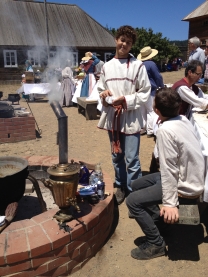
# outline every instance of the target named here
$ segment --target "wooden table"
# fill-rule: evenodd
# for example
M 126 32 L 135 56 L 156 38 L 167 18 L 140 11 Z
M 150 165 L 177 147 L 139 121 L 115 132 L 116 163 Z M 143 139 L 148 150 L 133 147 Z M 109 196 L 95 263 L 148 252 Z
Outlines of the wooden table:
M 97 112 L 98 114 L 97 108 L 97 104 L 98 104 L 97 100 L 86 100 L 87 97 L 77 97 L 78 113 L 82 113 L 84 110 L 84 113 L 87 121 L 88 120 L 93 120 L 97 119 Z

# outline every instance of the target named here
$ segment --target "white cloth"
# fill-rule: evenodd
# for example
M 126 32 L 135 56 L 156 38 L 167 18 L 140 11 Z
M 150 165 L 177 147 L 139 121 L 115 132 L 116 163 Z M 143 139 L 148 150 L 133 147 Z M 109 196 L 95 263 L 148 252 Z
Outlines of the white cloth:
M 203 196 L 203 200 L 204 202 L 208 202 L 208 122 L 206 116 L 206 114 L 200 114 L 192 113 L 190 119 L 190 121 L 193 125 L 199 142 L 201 147 L 202 152 L 204 157 L 205 163 L 205 184 Z
M 165 206 L 174 207 L 178 205 L 178 192 L 183 195 L 190 196 L 200 195 L 204 189 L 204 158 L 201 151 L 200 145 L 192 124 L 185 116 L 177 116 L 166 121 L 161 124 L 157 131 L 157 144 L 159 155 L 161 177 L 163 197 L 163 205 Z
M 190 104 L 190 106 L 187 112 L 186 116 L 189 118 L 189 116 L 190 112 L 193 107 L 193 106 L 199 108 L 200 108 L 204 110 L 208 104 L 208 96 L 203 93 L 201 89 L 199 89 L 199 92 L 197 96 L 191 89 L 186 86 L 181 86 L 176 89 L 176 90 L 179 94 L 181 98 L 181 99 Z
M 75 82 L 75 91 L 73 96 L 72 101 L 73 102 L 77 104 L 77 97 L 80 97 L 82 84 L 82 80 L 78 80 L 76 81 Z
M 92 100 L 97 100 L 98 102 L 97 108 L 100 112 L 102 109 L 102 104 L 98 91 L 97 87 L 97 83 L 96 83 L 91 94 L 90 95 L 87 99 Z
M 157 117 L 156 113 L 154 112 L 153 107 L 154 96 L 150 95 L 149 100 L 148 98 L 147 102 L 141 104 L 140 110 L 142 115 L 143 120 L 143 124 L 142 129 L 146 130 L 148 135 L 152 135 L 154 133 L 153 130 L 153 124 L 155 117 Z
M 19 94 L 24 92 L 25 95 L 32 94 L 46 94 L 50 93 L 51 89 L 51 87 L 50 83 L 42 83 L 38 84 L 24 84 L 17 90 L 17 94 L 18 92 Z
M 103 65 L 101 75 L 97 85 L 99 94 L 100 93 L 105 90 L 110 90 L 114 98 L 115 99 L 119 97 L 124 96 L 126 101 L 127 110 L 122 110 L 120 120 L 120 132 L 127 134 L 134 134 L 139 132 L 141 128 L 142 124 L 142 116 L 140 110 L 141 104 L 147 101 L 150 95 L 151 90 L 151 86 L 149 80 L 146 69 L 142 62 L 133 57 L 129 59 L 119 59 L 113 58 L 108 62 Z M 108 130 L 112 130 L 112 126 L 115 110 L 112 106 L 105 107 L 103 106 L 100 120 L 97 127 Z

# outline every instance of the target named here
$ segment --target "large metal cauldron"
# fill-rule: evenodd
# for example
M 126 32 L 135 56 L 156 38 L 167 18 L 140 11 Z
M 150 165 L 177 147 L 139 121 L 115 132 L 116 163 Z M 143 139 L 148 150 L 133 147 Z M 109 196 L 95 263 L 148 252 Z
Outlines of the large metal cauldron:
M 14 102 L 18 102 L 19 105 L 20 95 L 18 94 L 8 94 L 8 100 L 12 102 L 13 105 Z
M 6 208 L 10 203 L 17 202 L 21 199 L 24 193 L 25 189 L 25 184 L 29 173 L 28 168 L 28 164 L 27 160 L 22 158 L 9 156 L 10 157 L 4 156 L 6 157 L 0 157 L 0 210 L 5 210 Z

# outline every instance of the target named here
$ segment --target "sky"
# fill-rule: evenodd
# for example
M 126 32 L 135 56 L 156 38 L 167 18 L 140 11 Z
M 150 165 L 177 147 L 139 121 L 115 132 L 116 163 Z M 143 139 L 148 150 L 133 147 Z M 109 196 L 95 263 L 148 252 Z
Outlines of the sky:
M 66 4 L 75 4 L 85 11 L 88 14 L 103 26 L 110 28 L 118 28 L 123 25 L 130 25 L 135 28 L 135 27 L 148 29 L 152 28 L 153 32 L 156 33 L 161 32 L 163 37 L 165 37 L 170 40 L 184 40 L 188 39 L 188 33 L 189 23 L 181 20 L 186 16 L 206 1 L 207 0 L 87 0 L 48 0 L 45 2 L 50 2 Z

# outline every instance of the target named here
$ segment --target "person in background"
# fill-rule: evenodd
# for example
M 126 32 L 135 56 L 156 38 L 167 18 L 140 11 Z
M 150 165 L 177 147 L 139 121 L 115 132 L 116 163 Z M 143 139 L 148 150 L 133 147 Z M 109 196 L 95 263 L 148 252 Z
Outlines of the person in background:
M 157 140 L 156 142 L 158 149 L 160 164 L 160 172 L 147 175 L 137 180 L 133 181 L 131 185 L 133 192 L 127 197 L 126 202 L 129 211 L 141 228 L 146 237 L 140 244 L 138 248 L 133 249 L 131 252 L 132 257 L 139 260 L 145 260 L 154 258 L 160 256 L 165 255 L 165 251 L 166 245 L 161 232 L 167 229 L 167 224 L 173 224 L 179 220 L 179 210 L 180 204 L 196 204 L 199 197 L 204 189 L 204 158 L 202 154 L 200 145 L 193 126 L 189 120 L 184 116 L 179 115 L 179 111 L 181 103 L 181 99 L 178 93 L 169 88 L 162 88 L 156 92 L 154 104 L 154 109 L 161 121 L 160 125 L 157 132 Z M 160 210 L 158 204 L 163 204 Z
M 64 68 L 62 71 L 62 81 L 60 90 L 61 96 L 61 98 L 59 102 L 61 106 L 67 106 L 65 107 L 71 106 L 73 105 L 72 100 L 75 88 L 75 83 L 73 77 L 73 72 L 71 68 L 71 61 L 69 60 L 67 60 Z
M 200 47 L 201 43 L 199 38 L 195 36 L 195 37 L 189 39 L 189 47 L 191 51 L 188 59 L 188 63 L 192 60 L 196 60 L 200 61 L 204 66 L 205 58 L 205 54 L 203 49 L 201 48 Z
M 86 75 L 85 76 L 84 81 L 83 79 L 81 90 L 80 97 L 89 97 L 96 83 L 95 74 L 94 76 L 95 68 L 95 67 L 100 61 L 97 57 L 90 52 L 86 52 L 85 55 L 82 59 L 81 67 L 83 68 Z
M 147 72 L 151 85 L 151 95 L 147 102 L 143 103 L 143 105 L 141 106 L 144 124 L 143 122 L 143 128 L 141 134 L 143 134 L 147 133 L 147 137 L 151 137 L 154 136 L 153 131 L 153 121 L 156 115 L 155 114 L 153 110 L 153 102 L 155 95 L 156 89 L 160 87 L 164 87 L 162 75 L 161 75 L 159 70 L 157 66 L 151 59 L 158 54 L 158 50 L 154 49 L 153 49 L 149 46 L 142 48 L 140 52 L 140 53 L 137 57 L 137 59 L 142 61 L 146 68 Z
M 112 160 L 115 172 L 115 186 L 117 189 L 115 196 L 118 204 L 122 203 L 127 195 L 131 192 L 131 187 L 130 185 L 132 181 L 142 176 L 141 165 L 138 157 L 140 144 L 140 133 L 142 122 L 142 116 L 140 110 L 141 105 L 149 99 L 151 87 L 145 66 L 141 62 L 131 55 L 129 53 L 133 45 L 136 41 L 136 32 L 133 27 L 126 25 L 120 27 L 117 32 L 115 40 L 116 44 L 116 51 L 115 56 L 103 65 L 99 81 L 98 81 L 97 85 L 103 105 L 100 120 L 97 127 L 108 131 L 110 142 L 112 149 Z
M 33 72 L 32 64 L 31 61 L 27 60 L 26 60 L 25 64 L 26 68 L 26 71 Z
M 204 94 L 200 88 L 196 85 L 195 84 L 201 77 L 203 73 L 203 65 L 200 61 L 196 60 L 193 60 L 188 63 L 188 65 L 185 70 L 185 77 L 174 84 L 173 83 L 172 89 L 174 89 L 180 96 L 182 100 L 182 104 L 179 113 L 186 116 L 188 119 L 190 116 L 190 112 L 193 107 L 198 108 L 204 110 L 208 108 L 208 96 Z
M 97 82 L 98 79 L 99 80 L 101 72 L 102 67 L 104 64 L 104 63 L 101 59 L 98 64 L 95 65 L 95 70 L 94 74 Z

